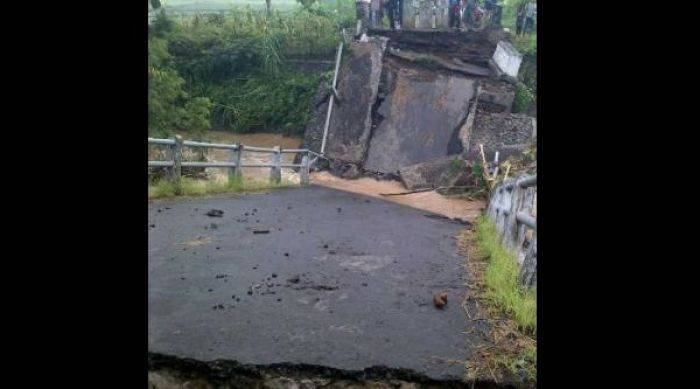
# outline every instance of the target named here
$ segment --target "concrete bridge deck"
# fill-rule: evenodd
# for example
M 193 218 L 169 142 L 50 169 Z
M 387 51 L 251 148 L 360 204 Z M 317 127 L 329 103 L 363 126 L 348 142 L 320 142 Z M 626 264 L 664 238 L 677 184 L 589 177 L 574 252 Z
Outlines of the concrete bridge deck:
M 374 365 L 407 370 L 438 380 L 459 379 L 465 374 L 464 362 L 470 357 L 469 341 L 478 343 L 477 335 L 466 335 L 473 323 L 467 321 L 460 303 L 465 291 L 463 260 L 458 251 L 454 237 L 465 226 L 446 220 L 424 216 L 426 212 L 376 199 L 316 186 L 301 189 L 282 189 L 263 194 L 231 195 L 206 198 L 149 202 L 149 234 L 148 293 L 149 314 L 148 333 L 148 352 L 203 361 L 223 360 L 258 365 L 281 363 L 317 365 L 346 370 L 361 370 Z M 432 294 L 439 291 L 448 291 L 449 299 L 446 308 L 440 311 L 432 304 Z M 205 214 L 212 209 L 223 210 L 223 217 L 210 217 Z

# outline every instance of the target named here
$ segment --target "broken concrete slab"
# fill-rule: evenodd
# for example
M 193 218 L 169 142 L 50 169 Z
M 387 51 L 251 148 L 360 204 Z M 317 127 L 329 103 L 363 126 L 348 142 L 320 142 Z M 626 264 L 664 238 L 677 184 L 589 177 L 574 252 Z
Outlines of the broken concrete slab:
M 330 158 L 353 163 L 358 163 L 363 160 L 368 144 L 371 128 L 371 110 L 376 100 L 378 86 L 382 68 L 382 61 L 386 47 L 386 38 L 378 37 L 373 37 L 367 42 L 357 42 L 350 44 L 348 49 L 344 53 L 344 58 L 340 69 L 336 87 L 339 99 L 334 104 L 329 126 L 325 153 Z M 322 85 L 317 92 L 313 102 L 320 105 L 315 105 L 313 119 L 305 128 L 304 146 L 320 153 L 328 105 L 329 85 Z
M 467 139 L 468 150 L 466 154 L 466 159 L 480 163 L 481 159 L 479 148 L 479 144 L 484 144 L 484 152 L 488 161 L 493 161 L 495 152 L 499 151 L 499 160 L 504 161 L 508 156 L 520 154 L 534 143 L 536 135 L 536 119 L 523 114 L 503 113 L 494 113 L 477 110 L 474 125 Z
M 366 152 L 370 136 L 371 126 L 372 107 L 376 100 L 378 86 L 382 68 L 382 61 L 386 47 L 386 38 L 374 38 L 365 43 L 358 43 L 351 45 L 350 54 L 343 66 L 336 88 L 340 97 L 340 101 L 334 109 L 330 122 L 326 153 L 329 158 L 355 163 L 361 163 Z
M 493 60 L 499 70 L 508 76 L 513 78 L 517 78 L 519 70 L 523 57 L 513 45 L 506 41 L 499 41 L 493 56 Z
M 488 67 L 484 67 L 464 62 L 457 58 L 450 60 L 445 59 L 435 55 L 420 53 L 413 51 L 404 49 L 404 50 L 390 48 L 387 53 L 393 56 L 430 69 L 441 69 L 456 72 L 467 76 L 482 77 L 488 77 L 494 74 Z
M 401 168 L 399 172 L 403 184 L 410 190 L 429 188 L 447 188 L 459 186 L 475 186 L 475 181 L 472 172 L 471 164 L 460 157 L 454 156 L 447 156 L 430 161 Z
M 459 75 L 445 75 L 414 67 L 396 66 L 390 60 L 384 65 L 392 74 L 387 96 L 380 104 L 376 112 L 380 120 L 372 135 L 364 167 L 366 171 L 388 174 L 396 174 L 401 166 L 406 166 L 424 162 L 447 155 L 461 153 L 462 145 L 457 134 L 458 128 L 467 115 L 470 101 L 476 94 L 476 81 Z
M 332 174 L 339 176 L 346 179 L 355 179 L 359 178 L 362 174 L 357 164 L 344 162 L 340 161 L 331 161 L 329 164 L 329 168 Z
M 458 171 L 465 167 L 463 160 L 455 156 L 445 156 L 425 162 L 399 168 L 399 173 L 400 177 L 406 188 L 410 190 L 426 188 L 434 188 L 444 185 L 450 177 L 456 175 Z
M 508 82 L 492 79 L 483 79 L 480 84 L 481 88 L 479 95 L 479 101 L 478 108 L 481 110 L 491 112 L 500 112 L 511 113 L 516 91 L 516 86 Z
M 463 61 L 481 66 L 488 66 L 496 49 L 497 43 L 505 37 L 501 28 L 480 30 L 467 33 L 439 30 L 426 31 L 406 30 L 395 31 L 383 29 L 370 29 L 368 33 L 389 38 L 388 44 L 391 48 L 403 50 L 407 49 L 419 52 L 443 55 L 449 58 L 458 58 Z
M 312 111 L 313 109 L 312 119 L 306 124 L 303 143 L 302 147 L 307 148 L 316 152 L 320 152 L 326 115 L 328 108 L 328 101 L 330 93 L 330 85 L 324 82 L 321 82 L 318 87 L 315 95 L 312 101 Z M 301 163 L 301 156 L 298 154 L 295 158 L 294 163 Z
M 490 117 L 489 113 L 510 114 L 516 94 L 515 82 L 495 62 L 512 67 L 520 54 L 503 41 L 502 31 L 488 30 L 463 34 L 447 32 L 405 31 L 400 32 L 381 31 L 389 40 L 375 36 L 365 43 L 353 43 L 342 64 L 337 87 L 340 101 L 333 109 L 326 147 L 326 156 L 330 158 L 329 166 L 333 174 L 346 178 L 357 178 L 366 172 L 387 178 L 395 178 L 400 174 L 406 177 L 407 187 L 438 184 L 433 174 L 424 170 L 437 169 L 428 162 L 450 155 L 463 154 L 466 159 L 478 156 L 469 147 L 478 147 L 478 142 L 469 142 L 476 138 L 485 143 L 489 156 L 497 148 L 503 159 L 522 150 L 521 143 L 535 136 L 534 123 L 530 135 L 518 135 L 515 140 L 499 139 L 502 125 L 509 126 L 518 116 Z M 305 146 L 315 151 L 320 151 L 327 109 L 328 85 L 319 90 L 314 101 L 316 112 L 305 134 Z M 406 168 L 424 163 L 428 165 L 414 168 L 423 171 L 419 176 L 408 177 L 417 173 Z M 477 110 L 485 121 L 475 130 Z M 457 180 L 468 181 L 467 175 Z

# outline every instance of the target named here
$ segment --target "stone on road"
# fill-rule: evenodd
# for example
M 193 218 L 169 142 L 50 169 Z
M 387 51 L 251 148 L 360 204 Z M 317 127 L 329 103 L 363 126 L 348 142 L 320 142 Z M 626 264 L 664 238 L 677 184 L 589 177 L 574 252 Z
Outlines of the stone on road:
M 148 295 L 149 313 L 148 334 L 149 352 L 203 361 L 224 360 L 260 365 L 283 363 L 318 365 L 347 370 L 360 370 L 373 366 L 408 369 L 435 379 L 459 379 L 465 374 L 463 361 L 469 358 L 469 340 L 476 341 L 477 335 L 466 335 L 470 326 L 461 307 L 464 288 L 462 261 L 454 238 L 463 227 L 445 220 L 426 218 L 423 211 L 384 201 L 322 187 L 313 186 L 300 189 L 281 189 L 264 194 L 230 195 L 207 198 L 170 200 L 149 203 L 149 223 L 155 223 L 159 228 L 149 230 Z M 207 229 L 212 219 L 195 209 L 216 209 L 224 211 L 216 229 Z M 449 293 L 450 301 L 440 310 L 433 305 L 433 294 Z M 270 230 L 266 235 L 251 233 L 263 227 Z M 170 209 L 157 212 L 165 201 Z

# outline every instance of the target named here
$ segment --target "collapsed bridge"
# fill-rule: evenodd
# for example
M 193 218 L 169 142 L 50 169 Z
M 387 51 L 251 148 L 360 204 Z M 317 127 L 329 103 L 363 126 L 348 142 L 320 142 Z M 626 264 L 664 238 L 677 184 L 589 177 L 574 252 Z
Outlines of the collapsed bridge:
M 516 92 L 517 76 L 522 56 L 505 38 L 502 29 L 463 32 L 449 31 L 392 31 L 373 29 L 366 42 L 351 42 L 337 76 L 335 103 L 331 108 L 324 154 L 328 158 L 330 171 L 345 178 L 356 178 L 364 174 L 387 178 L 400 178 L 408 188 L 435 187 L 449 180 L 451 185 L 461 178 L 450 176 L 449 171 L 455 160 L 478 163 L 481 159 L 479 145 L 483 144 L 486 158 L 491 160 L 497 150 L 502 158 L 520 153 L 534 142 L 536 134 L 536 120 L 526 115 L 511 112 Z M 305 130 L 305 146 L 314 151 L 321 151 L 331 90 L 327 85 L 321 85 L 314 100 L 314 117 Z

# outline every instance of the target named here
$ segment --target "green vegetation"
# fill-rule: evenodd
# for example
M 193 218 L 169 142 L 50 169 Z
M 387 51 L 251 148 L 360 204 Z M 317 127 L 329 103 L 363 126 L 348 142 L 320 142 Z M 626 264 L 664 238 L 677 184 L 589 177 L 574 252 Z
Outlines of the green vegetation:
M 518 280 L 519 270 L 515 255 L 502 245 L 494 224 L 484 216 L 477 220 L 474 230 L 464 230 L 458 238 L 459 246 L 468 256 L 466 267 L 469 273 L 469 287 L 467 291 L 467 300 L 473 299 L 478 302 L 479 314 L 475 317 L 467 311 L 467 317 L 472 320 L 487 320 L 490 328 L 488 334 L 489 342 L 473 347 L 472 356 L 467 363 L 467 379 L 471 381 L 481 380 L 489 378 L 496 382 L 502 381 L 506 376 L 523 377 L 530 381 L 535 380 L 537 368 L 536 315 L 536 291 L 522 287 Z
M 513 108 L 515 112 L 524 112 L 533 104 L 535 104 L 536 100 L 535 94 L 533 90 L 523 83 L 518 83 L 515 96 L 514 104 Z
M 447 174 L 449 176 L 453 176 L 466 167 L 466 163 L 462 158 L 456 157 L 451 161 Z
M 504 2 L 503 13 L 501 21 L 502 26 L 510 29 L 512 33 L 514 42 L 519 51 L 525 54 L 536 53 L 537 48 L 536 43 L 537 42 L 536 38 L 537 36 L 536 31 L 529 35 L 517 36 L 515 35 L 516 29 L 517 7 L 522 3 L 527 2 L 527 0 L 505 0 Z
M 254 192 L 269 189 L 281 188 L 289 185 L 283 183 L 277 184 L 261 181 L 234 180 L 230 181 L 213 181 L 195 180 L 184 176 L 179 183 L 173 182 L 166 179 L 162 179 L 149 186 L 149 199 L 165 198 L 176 196 L 197 196 L 228 193 L 239 193 Z
M 148 104 L 149 134 L 156 135 L 164 135 L 174 129 L 187 129 L 194 133 L 200 133 L 210 128 L 209 121 L 209 110 L 211 106 L 210 100 L 205 97 L 192 97 L 184 89 L 184 80 L 170 65 L 172 58 L 167 49 L 165 40 L 157 36 L 149 38 L 148 73 Z M 167 28 L 168 24 L 167 20 L 160 19 L 153 25 L 158 28 Z
M 519 268 L 515 254 L 502 245 L 494 224 L 483 215 L 477 222 L 475 227 L 476 235 L 476 242 L 481 253 L 488 261 L 488 266 L 484 275 L 485 284 L 487 288 L 486 297 L 490 301 L 503 312 L 513 316 L 519 327 L 525 331 L 533 333 L 536 329 L 536 298 L 535 291 L 522 287 L 518 281 Z
M 266 5 L 265 1 L 261 0 L 164 0 L 163 3 L 167 11 L 175 13 L 193 13 L 206 11 L 207 12 L 227 11 L 234 7 L 247 7 L 264 9 Z M 299 6 L 299 3 L 295 0 L 272 0 L 271 4 L 272 10 L 289 10 Z
M 286 12 L 274 11 L 268 16 L 263 9 L 233 8 L 227 13 L 198 13 L 178 19 L 169 17 L 166 10 L 160 9 L 149 29 L 149 134 L 153 136 L 166 136 L 177 130 L 199 135 L 209 129 L 228 130 L 237 132 L 270 131 L 291 134 L 300 133 L 309 116 L 311 102 L 322 74 L 299 74 L 285 67 L 285 59 L 331 59 L 341 38 L 340 29 L 352 25 L 354 20 L 354 2 L 350 0 L 338 0 L 334 5 L 312 4 Z
M 528 0 L 505 0 L 502 19 L 502 25 L 510 29 L 511 33 L 511 38 L 515 46 L 524 56 L 519 77 L 522 82 L 517 91 L 514 109 L 515 112 L 527 112 L 536 103 L 537 89 L 536 71 L 537 51 L 537 40 L 536 25 L 534 33 L 518 36 L 515 34 L 516 30 L 517 7 Z
M 474 178 L 477 186 L 483 188 L 488 188 L 488 183 L 485 177 L 485 172 L 483 167 L 480 163 L 476 163 L 472 165 L 471 170 L 472 175 Z

